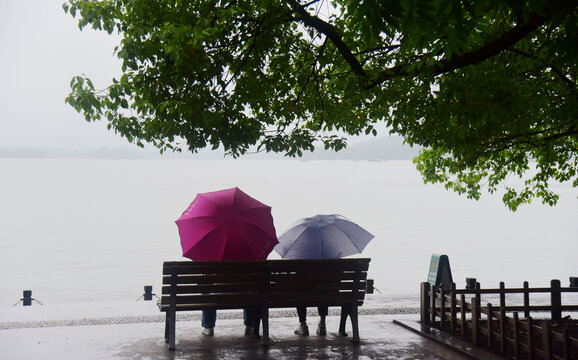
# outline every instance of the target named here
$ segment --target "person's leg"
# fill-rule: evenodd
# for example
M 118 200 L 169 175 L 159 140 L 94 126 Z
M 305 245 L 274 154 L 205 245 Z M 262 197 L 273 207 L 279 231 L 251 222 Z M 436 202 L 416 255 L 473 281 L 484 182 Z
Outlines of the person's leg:
M 319 306 L 318 308 L 318 312 L 321 319 L 322 317 L 324 324 L 325 322 L 325 318 L 328 314 L 328 306 Z
M 297 307 L 297 312 L 300 324 L 301 323 L 306 323 L 307 311 L 306 307 Z
M 244 325 L 246 326 L 245 331 L 245 335 L 258 335 L 258 327 L 260 319 L 260 309 L 256 307 L 250 307 L 243 310 L 244 318 Z
M 252 326 L 252 315 L 251 308 L 244 308 L 243 311 L 243 322 L 245 326 Z
M 345 306 L 342 306 L 341 311 L 341 315 L 339 329 L 339 335 L 342 336 L 346 336 L 348 335 L 345 330 L 346 328 L 346 324 L 347 318 L 349 314 L 349 307 Z
M 299 326 L 294 332 L 299 335 L 309 335 L 308 327 L 306 323 L 307 310 L 306 307 L 297 307 L 297 311 L 300 323 Z
M 317 334 L 322 336 L 326 335 L 326 317 L 328 314 L 328 306 L 320 306 L 318 307 L 318 311 L 320 318 L 319 323 L 317 329 Z
M 202 310 L 202 320 L 203 334 L 206 335 L 213 335 L 213 328 L 215 327 L 216 321 L 216 309 L 209 309 L 205 310 Z

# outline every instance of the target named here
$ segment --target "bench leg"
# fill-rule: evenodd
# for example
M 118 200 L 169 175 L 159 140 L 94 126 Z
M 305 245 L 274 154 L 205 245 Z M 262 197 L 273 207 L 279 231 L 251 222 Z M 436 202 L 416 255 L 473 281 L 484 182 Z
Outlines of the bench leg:
M 357 343 L 361 342 L 360 341 L 359 333 L 358 318 L 358 306 L 354 305 L 351 310 L 350 319 L 351 317 L 353 335 L 352 342 Z
M 341 309 L 341 314 L 339 328 L 339 333 L 341 334 L 345 334 L 347 317 L 349 316 L 349 312 L 350 308 L 346 306 L 342 306 Z
M 165 314 L 165 332 L 164 337 L 165 343 L 168 343 L 169 341 L 169 314 L 167 311 Z
M 254 336 L 258 339 L 260 339 L 260 328 L 262 316 L 262 307 L 258 307 L 255 312 L 256 314 L 255 324 L 254 331 Z
M 264 346 L 269 346 L 269 311 L 268 307 L 264 306 L 262 309 L 262 317 L 261 315 L 263 326 L 263 336 L 262 340 Z
M 169 350 L 174 350 L 176 341 L 175 336 L 176 324 L 176 312 L 174 311 L 168 311 L 167 314 L 168 330 L 167 328 L 168 334 L 168 342 Z

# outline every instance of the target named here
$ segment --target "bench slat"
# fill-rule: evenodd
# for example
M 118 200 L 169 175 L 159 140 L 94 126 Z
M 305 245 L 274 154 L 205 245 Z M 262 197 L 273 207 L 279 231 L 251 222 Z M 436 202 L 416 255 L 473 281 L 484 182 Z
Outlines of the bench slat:
M 223 282 L 242 282 L 261 281 L 263 277 L 263 273 L 237 273 L 231 274 L 210 274 L 178 275 L 178 283 L 189 284 L 193 284 L 198 283 L 207 284 Z M 341 273 L 332 273 L 318 272 L 313 274 L 309 273 L 272 273 L 270 276 L 270 282 L 300 282 L 304 283 L 311 282 L 317 282 L 327 280 L 348 280 L 352 281 L 356 279 L 356 274 L 351 272 Z M 163 285 L 171 284 L 172 279 L 171 276 L 163 276 Z M 367 276 L 367 272 L 362 272 L 359 280 L 365 280 Z
M 327 270 L 325 270 L 329 272 L 322 272 L 321 271 L 314 273 L 300 272 L 302 273 L 272 273 L 270 276 L 270 282 L 300 282 L 305 283 L 309 282 L 332 281 L 337 281 L 348 280 L 352 281 L 356 279 L 356 274 L 348 272 L 347 273 L 339 272 L 330 272 Z M 361 279 L 366 279 L 367 273 L 360 273 Z
M 221 284 L 199 285 L 180 285 L 176 287 L 176 294 L 194 294 L 217 293 L 233 293 L 246 292 L 257 291 L 261 290 L 261 286 L 257 283 L 236 283 L 232 284 Z M 171 294 L 171 287 L 166 286 L 162 288 L 162 294 L 167 295 Z
M 172 270 L 176 269 L 178 274 L 226 273 L 249 272 L 262 273 L 264 267 L 274 268 L 276 272 L 280 272 L 299 271 L 303 269 L 326 271 L 334 271 L 338 270 L 345 271 L 356 271 L 358 268 L 363 271 L 367 271 L 369 266 L 369 259 L 294 259 L 290 260 L 264 260 L 242 261 L 194 261 L 164 262 L 163 275 L 170 275 Z
M 262 297 L 257 293 L 248 293 L 241 292 L 237 293 L 201 295 L 184 295 L 176 296 L 175 301 L 175 305 L 188 304 L 221 304 L 227 306 L 227 304 L 234 304 L 241 305 L 241 308 L 247 305 L 257 304 L 262 301 Z M 161 300 L 161 305 L 170 305 L 170 298 L 162 297 Z
M 354 282 L 330 282 L 326 283 L 313 283 L 305 287 L 303 283 L 270 283 L 269 288 L 271 293 L 276 293 L 280 292 L 289 294 L 298 293 L 319 292 L 324 293 L 331 292 L 348 291 L 350 292 L 356 288 Z M 184 294 L 225 293 L 229 293 L 248 292 L 253 291 L 258 292 L 262 289 L 259 283 L 254 282 L 252 283 L 213 284 L 195 285 L 180 285 L 176 287 L 175 293 L 179 295 Z M 172 291 L 171 286 L 166 286 L 162 288 L 162 295 L 170 295 Z
M 262 281 L 263 277 L 262 273 L 258 274 L 250 273 L 236 273 L 234 274 L 221 274 L 217 275 L 213 274 L 184 275 L 178 276 L 177 282 L 180 284 L 202 284 L 225 283 L 233 283 L 256 282 Z M 163 285 L 170 285 L 172 282 L 172 276 L 164 276 L 163 279 Z
M 344 291 L 351 291 L 357 288 L 355 282 L 328 282 L 310 283 L 290 282 L 292 283 L 287 282 L 283 283 L 271 283 L 269 286 L 270 292 L 319 292 L 330 293 Z
M 285 294 L 288 296 L 298 296 L 309 293 L 319 293 L 323 294 L 343 292 L 350 293 L 355 289 L 354 283 L 343 283 L 339 284 L 319 284 L 314 287 L 305 288 L 299 284 L 294 284 L 290 286 L 273 284 L 269 288 L 270 294 Z M 256 284 L 223 284 L 225 285 L 201 286 L 178 286 L 175 291 L 176 295 L 195 294 L 206 294 L 229 293 L 238 294 L 236 293 L 260 292 L 261 287 Z M 170 295 L 172 292 L 170 287 L 162 287 L 162 295 Z M 366 292 L 360 291 L 359 296 L 363 297 Z

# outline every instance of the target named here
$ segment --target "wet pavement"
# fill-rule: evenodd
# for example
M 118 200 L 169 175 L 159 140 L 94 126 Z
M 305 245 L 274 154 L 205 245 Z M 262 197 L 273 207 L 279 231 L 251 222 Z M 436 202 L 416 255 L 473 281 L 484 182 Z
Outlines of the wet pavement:
M 328 334 L 324 336 L 315 335 L 316 316 L 309 318 L 311 336 L 299 336 L 292 333 L 297 324 L 297 317 L 270 318 L 270 347 L 264 347 L 260 340 L 243 335 L 244 329 L 241 319 L 219 319 L 213 337 L 202 336 L 199 320 L 177 321 L 177 342 L 175 351 L 168 350 L 164 340 L 164 322 L 147 322 L 95 325 L 18 328 L 0 330 L 0 358 L 5 359 L 100 359 L 194 359 L 198 360 L 221 359 L 364 359 L 469 359 L 473 358 L 488 359 L 494 358 L 491 354 L 477 353 L 466 347 L 451 349 L 452 340 L 445 344 L 431 336 L 419 335 L 418 315 L 365 315 L 359 317 L 361 344 L 353 344 L 348 337 L 342 337 L 336 334 L 340 317 L 330 315 L 327 319 Z

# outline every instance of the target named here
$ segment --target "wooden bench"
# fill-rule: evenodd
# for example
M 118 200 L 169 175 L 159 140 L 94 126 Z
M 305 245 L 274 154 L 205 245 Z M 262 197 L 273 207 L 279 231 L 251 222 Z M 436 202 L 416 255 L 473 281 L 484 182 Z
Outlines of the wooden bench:
M 325 306 L 340 306 L 347 311 L 342 316 L 343 327 L 348 314 L 351 318 L 353 334 L 352 341 L 359 342 L 358 318 L 358 306 L 362 305 L 366 290 L 366 280 L 370 259 L 364 258 L 348 259 L 296 260 L 215 261 L 192 261 L 164 262 L 162 296 L 159 302 L 159 310 L 166 313 L 165 330 L 165 340 L 172 351 L 175 347 L 176 312 L 207 309 L 240 309 L 250 307 L 261 308 L 261 319 L 263 326 L 263 345 L 269 345 L 269 308 L 285 308 Z

